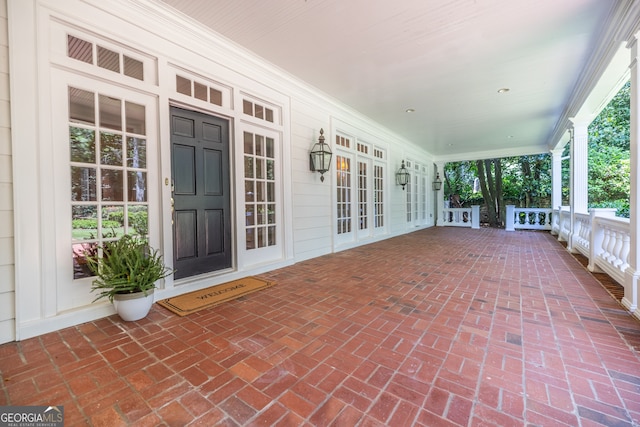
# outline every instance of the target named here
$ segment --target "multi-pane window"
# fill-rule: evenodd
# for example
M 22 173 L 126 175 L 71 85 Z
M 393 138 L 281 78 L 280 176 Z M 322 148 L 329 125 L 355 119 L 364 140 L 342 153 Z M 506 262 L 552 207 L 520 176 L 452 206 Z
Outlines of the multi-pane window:
M 351 232 L 352 228 L 351 207 L 352 200 L 351 193 L 351 159 L 348 157 L 340 155 L 336 155 L 336 180 L 337 202 L 337 234 L 342 234 Z
M 69 123 L 70 199 L 71 205 L 72 247 L 74 274 L 75 279 L 91 276 L 85 261 L 87 252 L 95 251 L 98 244 L 104 241 L 116 239 L 125 234 L 148 235 L 147 148 L 145 106 L 122 99 L 73 87 L 68 87 Z
M 384 207 L 385 195 L 386 151 L 376 145 L 342 134 L 337 134 L 335 138 L 336 154 L 336 209 L 338 244 L 354 240 L 364 239 L 373 235 L 383 233 L 385 229 L 385 211 Z
M 380 228 L 384 226 L 384 191 L 383 187 L 384 179 L 384 167 L 380 165 L 374 165 L 374 206 L 373 204 L 374 212 L 374 228 Z
M 423 166 L 421 169 L 422 173 L 421 174 L 420 197 L 420 205 L 421 219 L 424 224 L 427 218 L 427 176 L 426 167 Z
M 344 136 L 338 135 L 336 135 L 336 146 L 342 147 L 348 149 L 350 148 L 351 144 L 350 138 Z
M 223 92 L 217 88 L 210 85 L 199 82 L 187 77 L 176 75 L 176 92 L 219 106 L 223 106 Z
M 243 102 L 243 113 L 259 119 L 274 123 L 274 111 L 273 109 L 259 103 L 244 99 Z
M 406 222 L 408 223 L 412 222 L 413 218 L 412 214 L 413 214 L 412 204 L 413 198 L 413 190 L 412 179 L 411 174 L 405 187 L 406 193 Z M 407 160 L 406 164 L 407 170 L 411 172 L 411 162 Z
M 366 230 L 368 227 L 368 218 L 369 214 L 368 209 L 368 166 L 367 162 L 358 161 L 358 208 L 359 230 Z
M 420 176 L 419 172 L 420 168 L 418 164 L 414 164 L 414 172 L 412 176 L 413 186 L 412 190 L 413 200 L 412 204 L 413 212 L 412 218 L 416 222 L 419 218 L 419 212 L 420 202 L 419 202 L 421 194 L 420 181 Z
M 144 64 L 143 62 L 117 50 L 105 47 L 99 44 L 88 41 L 72 35 L 67 35 L 67 56 L 74 59 L 120 74 L 142 81 L 144 80 Z
M 276 245 L 276 166 L 275 139 L 258 134 L 244 131 L 244 177 L 245 199 L 245 218 L 246 250 L 268 247 Z

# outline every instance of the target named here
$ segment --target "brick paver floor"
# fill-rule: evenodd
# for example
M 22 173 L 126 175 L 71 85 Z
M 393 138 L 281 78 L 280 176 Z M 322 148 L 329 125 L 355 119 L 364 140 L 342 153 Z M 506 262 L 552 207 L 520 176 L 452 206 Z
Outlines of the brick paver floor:
M 493 229 L 434 228 L 305 261 L 262 275 L 278 285 L 181 319 L 156 304 L 147 319 L 127 324 L 115 316 L 0 347 L 0 405 L 64 405 L 66 426 L 215 426 L 263 425 L 290 426 L 640 426 L 640 356 L 633 348 L 640 340 L 640 325 L 552 235 L 542 232 L 509 232 Z

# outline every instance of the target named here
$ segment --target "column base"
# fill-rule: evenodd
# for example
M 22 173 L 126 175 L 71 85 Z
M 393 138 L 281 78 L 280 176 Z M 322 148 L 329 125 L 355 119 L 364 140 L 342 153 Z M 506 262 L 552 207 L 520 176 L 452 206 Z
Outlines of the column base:
M 638 309 L 638 298 L 640 283 L 640 272 L 632 270 L 629 266 L 625 271 L 624 290 L 624 296 L 622 300 L 622 305 L 635 315 L 636 317 L 640 317 L 640 313 Z

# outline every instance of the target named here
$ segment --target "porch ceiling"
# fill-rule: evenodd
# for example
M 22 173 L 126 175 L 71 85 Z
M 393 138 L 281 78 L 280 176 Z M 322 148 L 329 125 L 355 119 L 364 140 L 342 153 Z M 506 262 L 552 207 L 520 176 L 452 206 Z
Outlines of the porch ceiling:
M 442 161 L 499 153 L 505 155 L 547 151 L 555 145 L 567 124 L 567 118 L 575 114 L 604 69 L 602 64 L 607 62 L 622 40 L 619 27 L 632 2 L 609 0 L 319 0 L 157 0 L 189 16 L 289 73 L 358 111 L 426 150 Z M 500 88 L 509 88 L 507 93 L 497 93 Z

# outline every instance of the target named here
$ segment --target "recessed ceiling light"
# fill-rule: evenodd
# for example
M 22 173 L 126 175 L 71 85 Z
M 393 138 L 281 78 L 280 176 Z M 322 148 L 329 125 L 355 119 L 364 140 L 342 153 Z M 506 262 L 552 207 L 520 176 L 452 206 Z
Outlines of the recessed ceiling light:
M 407 113 L 411 113 L 415 112 L 415 109 L 411 108 L 409 108 L 404 111 Z
M 509 92 L 511 90 L 508 88 L 499 88 L 497 92 L 501 94 Z

